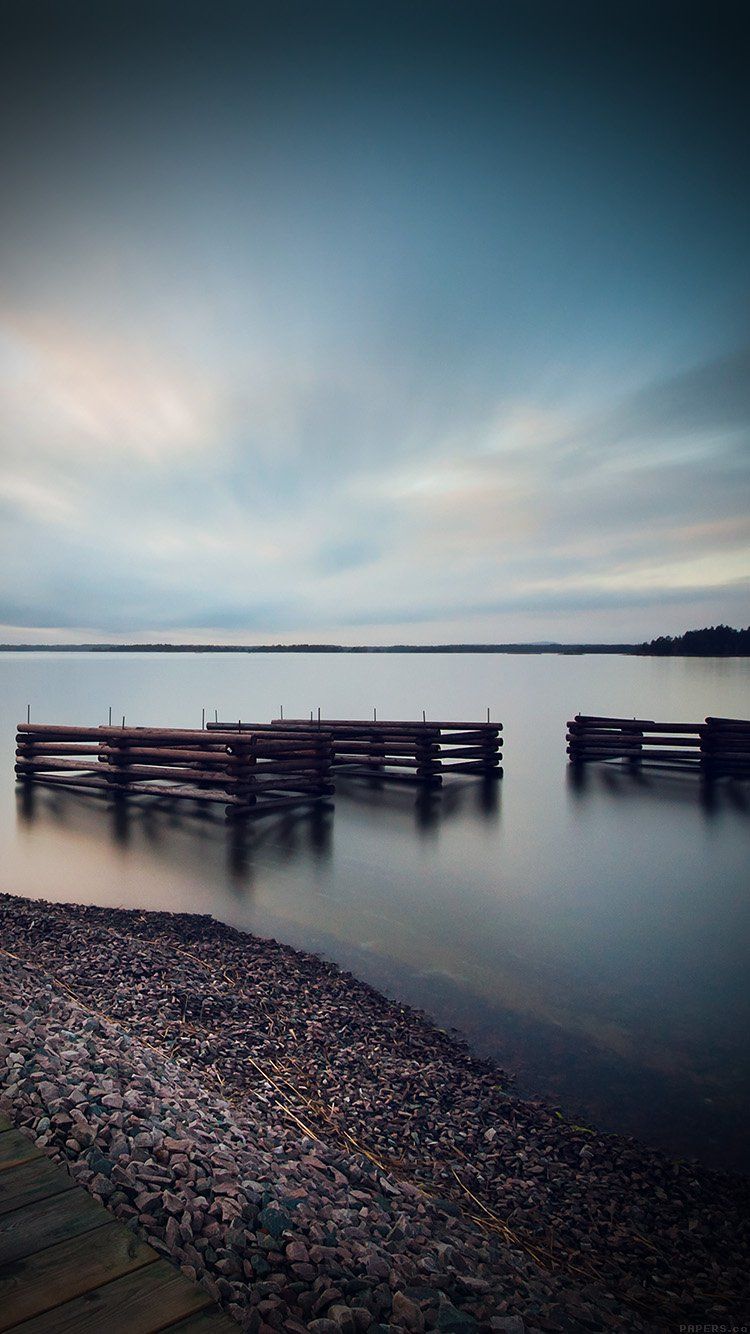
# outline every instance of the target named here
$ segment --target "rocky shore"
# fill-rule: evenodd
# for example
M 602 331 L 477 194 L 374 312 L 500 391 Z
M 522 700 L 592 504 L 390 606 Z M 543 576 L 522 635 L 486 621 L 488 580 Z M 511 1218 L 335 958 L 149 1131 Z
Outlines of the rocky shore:
M 0 1108 L 53 1158 L 66 1161 L 77 1180 L 206 1288 L 243 1329 L 255 1332 L 453 1331 L 457 1334 L 536 1331 L 678 1330 L 680 1324 L 735 1325 L 748 1318 L 750 1182 L 669 1158 L 628 1139 L 568 1124 L 557 1109 L 516 1097 L 502 1072 L 412 1012 L 316 957 L 230 929 L 210 918 L 50 904 L 1 895 L 0 900 Z

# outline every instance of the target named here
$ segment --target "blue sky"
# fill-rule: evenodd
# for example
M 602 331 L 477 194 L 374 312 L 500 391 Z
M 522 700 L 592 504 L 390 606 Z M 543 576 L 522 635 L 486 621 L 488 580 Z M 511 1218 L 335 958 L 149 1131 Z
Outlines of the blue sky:
M 1 75 L 3 192 L 0 202 L 0 393 L 2 397 L 0 638 L 13 642 L 94 639 L 387 642 L 640 638 L 709 623 L 750 621 L 750 400 L 748 119 L 739 5 L 429 4 L 37 3 L 9 4 Z

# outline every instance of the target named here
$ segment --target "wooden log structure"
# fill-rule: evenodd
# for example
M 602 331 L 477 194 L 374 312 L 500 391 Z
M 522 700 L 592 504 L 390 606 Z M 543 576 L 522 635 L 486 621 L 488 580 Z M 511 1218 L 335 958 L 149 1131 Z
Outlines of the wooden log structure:
M 400 779 L 430 786 L 439 786 L 446 773 L 468 776 L 501 777 L 502 725 L 497 723 L 452 721 L 421 722 L 332 719 L 308 720 L 278 718 L 269 725 L 277 736 L 299 734 L 300 730 L 311 737 L 323 732 L 332 739 L 332 769 L 351 777 Z M 227 731 L 228 723 L 214 723 L 207 726 L 213 736 Z
M 567 752 L 572 764 L 600 761 L 620 761 L 636 767 L 645 766 L 697 772 L 709 777 L 750 777 L 750 720 L 709 717 L 698 723 L 672 723 L 641 719 L 611 718 L 579 714 L 567 724 Z
M 715 717 L 707 717 L 701 743 L 703 766 L 707 773 L 715 777 L 727 776 L 745 778 L 750 777 L 750 720 Z
M 121 799 L 130 795 L 222 803 L 227 816 L 260 814 L 286 806 L 318 801 L 334 794 L 331 776 L 332 745 L 330 736 L 322 729 L 313 735 L 306 729 L 292 729 L 280 733 L 263 723 L 256 729 L 242 723 L 242 731 L 216 732 L 192 729 L 123 728 L 112 727 L 80 728 L 60 725 L 20 723 L 16 735 L 16 773 L 19 780 L 100 793 Z

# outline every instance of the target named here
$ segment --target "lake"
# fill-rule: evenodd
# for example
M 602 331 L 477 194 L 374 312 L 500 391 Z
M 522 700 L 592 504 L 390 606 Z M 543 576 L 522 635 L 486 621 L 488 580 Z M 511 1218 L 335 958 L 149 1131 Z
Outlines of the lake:
M 720 782 L 707 790 L 695 775 L 633 775 L 612 766 L 592 766 L 576 784 L 565 759 L 565 722 L 577 712 L 695 721 L 709 714 L 750 716 L 750 661 L 622 656 L 0 653 L 3 758 L 0 822 L 4 890 L 48 899 L 212 914 L 233 925 L 323 954 L 398 1000 L 424 1009 L 444 1028 L 454 1027 L 515 1076 L 520 1091 L 550 1099 L 568 1116 L 722 1166 L 749 1167 L 745 1117 L 750 1088 L 748 954 L 750 939 L 750 784 Z M 133 805 L 126 817 L 85 796 L 35 788 L 29 801 L 16 796 L 13 769 L 14 731 L 30 703 L 32 721 L 94 725 L 126 716 L 128 725 L 200 726 L 201 715 L 260 720 L 309 715 L 310 709 L 338 717 L 427 718 L 499 720 L 505 729 L 504 779 L 487 789 L 480 781 L 452 777 L 430 797 L 404 785 L 365 786 L 339 779 L 333 811 L 268 817 L 241 830 L 179 808 L 169 813 Z

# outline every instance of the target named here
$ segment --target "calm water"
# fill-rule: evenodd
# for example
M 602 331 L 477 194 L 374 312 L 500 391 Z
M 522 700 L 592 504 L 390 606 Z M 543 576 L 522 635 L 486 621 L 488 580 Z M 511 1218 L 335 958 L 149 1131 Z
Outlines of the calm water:
M 577 711 L 689 721 L 709 714 L 750 715 L 750 662 L 542 656 L 112 655 L 0 654 L 3 758 L 0 770 L 0 829 L 3 890 L 52 899 L 209 913 L 240 927 L 324 953 L 400 1000 L 423 1007 L 444 1027 L 454 1026 L 515 1073 L 521 1090 L 551 1096 L 569 1115 L 720 1164 L 748 1165 L 744 1118 L 750 1082 L 748 989 L 750 785 L 720 785 L 710 794 L 691 776 L 633 778 L 599 766 L 578 788 L 565 765 L 565 720 Z M 409 717 L 482 718 L 489 706 L 505 728 L 505 779 L 488 794 L 478 782 L 453 778 L 427 802 L 402 785 L 371 789 L 340 783 L 334 815 L 268 817 L 242 836 L 216 820 L 138 809 L 124 821 L 99 803 L 38 788 L 29 806 L 14 795 L 13 736 L 29 702 L 33 720 L 94 724 L 125 715 L 129 724 L 200 726 L 201 712 L 242 719 L 305 715 L 320 706 L 324 716 Z

